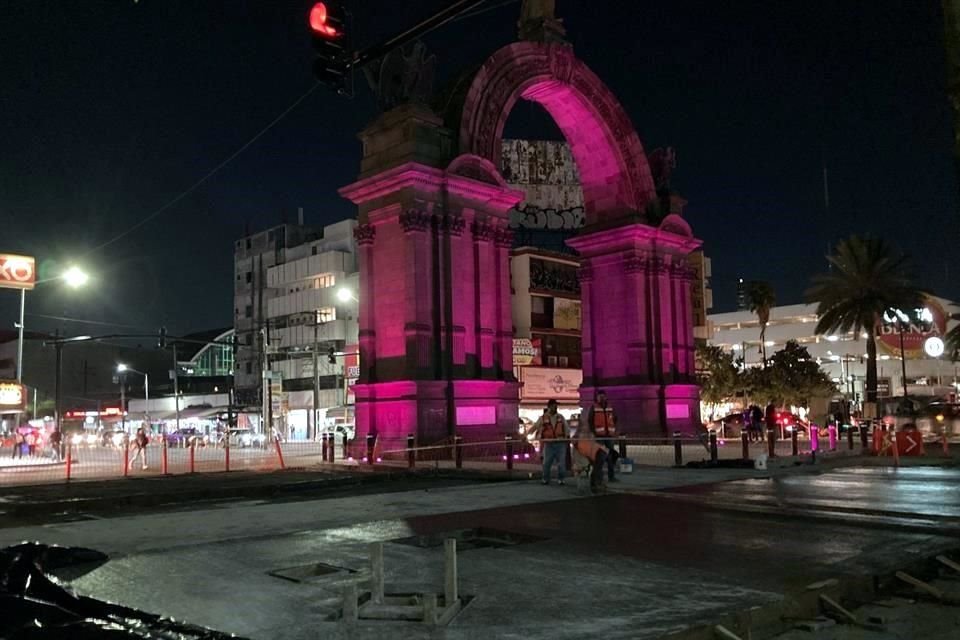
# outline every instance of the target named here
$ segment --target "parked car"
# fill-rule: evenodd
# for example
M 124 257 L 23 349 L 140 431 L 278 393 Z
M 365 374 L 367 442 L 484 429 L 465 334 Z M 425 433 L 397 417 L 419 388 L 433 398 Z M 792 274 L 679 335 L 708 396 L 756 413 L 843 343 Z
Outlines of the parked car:
M 81 447 L 92 447 L 98 445 L 98 438 L 96 434 L 88 431 L 86 432 L 81 431 L 69 434 L 69 441 L 72 447 L 76 448 Z
M 195 428 L 188 427 L 175 430 L 166 436 L 168 447 L 204 446 L 209 442 L 207 436 Z
M 912 416 L 906 419 L 902 416 L 895 421 L 899 430 L 914 430 L 919 431 L 926 437 L 939 437 L 945 434 L 950 438 L 960 435 L 960 404 L 945 402 L 933 402 L 920 409 Z
M 230 443 L 230 447 L 246 448 L 255 446 L 259 447 L 263 447 L 266 441 L 266 436 L 261 433 L 256 433 L 247 427 L 242 429 L 231 429 L 229 433 Z

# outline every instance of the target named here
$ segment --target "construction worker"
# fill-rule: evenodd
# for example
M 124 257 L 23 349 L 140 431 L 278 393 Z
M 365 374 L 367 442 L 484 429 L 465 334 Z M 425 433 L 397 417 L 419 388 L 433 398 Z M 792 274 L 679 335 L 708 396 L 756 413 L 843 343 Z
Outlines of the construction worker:
M 540 441 L 542 446 L 543 467 L 542 484 L 548 485 L 550 481 L 551 468 L 556 461 L 558 470 L 558 484 L 563 485 L 565 472 L 566 440 L 569 434 L 569 430 L 566 420 L 558 411 L 558 403 L 554 398 L 548 401 L 546 410 L 530 430 L 536 433 L 536 439 Z
M 608 406 L 606 393 L 600 389 L 596 391 L 594 404 L 590 407 L 587 417 L 587 425 L 599 444 L 605 447 L 608 452 L 605 457 L 608 470 L 608 481 L 613 482 L 619 481 L 615 476 L 614 463 L 614 456 L 609 454 L 614 450 L 614 439 L 617 434 L 617 418 L 612 408 Z
M 603 491 L 603 468 L 605 463 L 609 457 L 609 451 L 596 440 L 590 431 L 578 430 L 574 441 L 575 449 L 578 455 L 585 459 L 591 465 L 590 482 L 591 491 L 597 493 Z

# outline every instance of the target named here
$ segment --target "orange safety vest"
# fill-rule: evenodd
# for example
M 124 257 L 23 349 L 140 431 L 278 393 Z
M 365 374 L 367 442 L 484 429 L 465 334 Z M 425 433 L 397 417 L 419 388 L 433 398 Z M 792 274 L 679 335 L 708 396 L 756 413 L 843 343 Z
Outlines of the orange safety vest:
M 566 435 L 561 416 L 558 413 L 556 425 L 551 421 L 549 416 L 543 416 L 541 419 L 541 426 L 540 439 L 544 440 L 548 440 L 565 438 Z
M 592 463 L 596 462 L 596 454 L 603 448 L 594 439 L 583 439 L 581 438 L 576 441 L 575 445 L 578 452 Z
M 613 410 L 609 407 L 603 408 L 594 404 L 593 425 L 594 431 L 597 437 L 612 437 L 616 435 L 616 428 Z

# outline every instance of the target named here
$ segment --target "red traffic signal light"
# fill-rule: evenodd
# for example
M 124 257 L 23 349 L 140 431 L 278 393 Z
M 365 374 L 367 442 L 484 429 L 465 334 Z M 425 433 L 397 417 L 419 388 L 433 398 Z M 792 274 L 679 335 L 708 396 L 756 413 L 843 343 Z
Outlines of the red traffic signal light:
M 330 38 L 340 38 L 344 33 L 339 29 L 337 23 L 338 21 L 332 18 L 325 2 L 317 2 L 312 8 L 309 15 L 309 20 L 310 28 L 317 34 L 323 37 Z

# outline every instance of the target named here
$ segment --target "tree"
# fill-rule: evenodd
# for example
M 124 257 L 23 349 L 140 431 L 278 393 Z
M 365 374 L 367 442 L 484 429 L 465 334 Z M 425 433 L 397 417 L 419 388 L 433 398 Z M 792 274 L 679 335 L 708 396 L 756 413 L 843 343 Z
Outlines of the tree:
M 833 254 L 827 257 L 832 271 L 815 276 L 806 294 L 808 301 L 817 303 L 818 324 L 815 331 L 819 334 L 853 331 L 856 335 L 865 332 L 867 336 L 866 402 L 877 402 L 877 354 L 876 339 L 877 327 L 884 312 L 891 310 L 914 309 L 922 304 L 923 292 L 914 285 L 909 269 L 908 259 L 883 239 L 870 236 L 861 237 L 854 235 L 838 244 Z
M 763 358 L 763 367 L 766 368 L 766 347 L 765 332 L 770 316 L 770 312 L 772 308 L 776 303 L 775 293 L 772 287 L 769 283 L 761 281 L 752 281 L 748 283 L 746 290 L 746 298 L 749 310 L 757 315 L 760 325 L 760 352 Z
M 698 345 L 696 349 L 697 375 L 701 398 L 704 402 L 715 404 L 723 402 L 734 396 L 739 387 L 739 372 L 734 362 L 733 354 L 725 351 L 721 347 L 710 345 Z
M 761 404 L 772 402 L 778 405 L 808 406 L 812 398 L 832 395 L 836 389 L 831 380 L 810 355 L 807 349 L 795 341 L 786 342 L 785 347 L 772 355 L 766 368 L 752 368 L 745 374 L 744 383 L 751 398 Z

